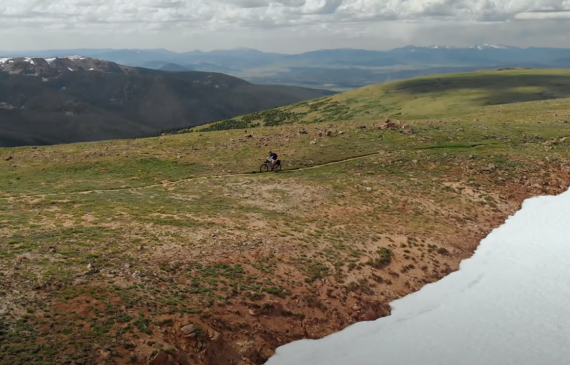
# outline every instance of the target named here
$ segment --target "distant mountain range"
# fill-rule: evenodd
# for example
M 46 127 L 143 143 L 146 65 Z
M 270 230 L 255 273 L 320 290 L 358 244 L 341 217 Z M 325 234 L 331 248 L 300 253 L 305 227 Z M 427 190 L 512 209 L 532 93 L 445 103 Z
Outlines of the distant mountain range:
M 156 134 L 162 131 L 192 126 L 319 97 L 335 93 L 330 91 L 309 89 L 292 86 L 254 85 L 244 80 L 224 74 L 192 71 L 172 72 L 125 66 L 112 62 L 81 56 L 43 58 L 37 57 L 0 58 L 0 147 L 30 145 L 37 145 L 138 137 Z
M 384 51 L 378 51 L 359 49 L 333 49 L 319 50 L 297 54 L 284 54 L 263 52 L 253 49 L 214 50 L 209 52 L 195 51 L 177 53 L 162 49 L 94 49 L 48 50 L 28 52 L 4 53 L 6 57 L 22 56 L 53 57 L 72 54 L 101 59 L 135 67 L 141 67 L 176 72 L 188 70 L 225 73 L 257 84 L 284 84 L 318 88 L 326 88 L 340 91 L 376 83 L 416 76 L 487 69 L 512 67 L 535 68 L 570 68 L 570 49 L 533 47 L 521 48 L 505 45 L 483 44 L 464 48 L 441 45 L 435 45 L 424 47 L 410 46 Z

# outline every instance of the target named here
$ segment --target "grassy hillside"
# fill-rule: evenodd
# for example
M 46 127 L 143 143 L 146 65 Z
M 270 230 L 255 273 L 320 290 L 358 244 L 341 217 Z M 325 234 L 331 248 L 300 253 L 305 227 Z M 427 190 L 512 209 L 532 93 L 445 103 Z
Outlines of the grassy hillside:
M 181 364 L 263 364 L 277 346 L 302 338 L 319 338 L 357 322 L 389 315 L 389 303 L 457 270 L 461 260 L 470 256 L 480 240 L 519 208 L 523 199 L 538 194 L 556 194 L 570 185 L 570 98 L 484 106 L 497 86 L 513 79 L 508 89 L 519 87 L 512 73 L 496 74 L 503 79 L 485 87 L 474 75 L 457 75 L 444 82 L 423 79 L 372 87 L 329 98 L 314 111 L 304 114 L 310 104 L 281 109 L 301 115 L 274 126 L 206 132 L 196 131 L 153 138 L 0 150 L 0 364 L 65 363 L 102 364 L 167 364 L 169 356 Z M 535 86 L 564 97 L 563 77 L 537 73 Z M 269 149 L 277 152 L 285 165 L 282 173 L 257 173 Z M 380 129 L 385 116 L 401 112 L 398 128 Z M 420 106 L 415 96 L 437 95 L 437 104 L 457 107 Z M 517 74 L 531 81 L 532 73 Z M 459 86 L 473 92 L 455 92 Z
M 326 121 L 353 121 L 357 120 L 374 122 L 383 121 L 387 118 L 413 120 L 432 118 L 478 117 L 485 113 L 496 113 L 501 109 L 481 108 L 487 106 L 497 106 L 530 101 L 570 98 L 570 70 L 500 70 L 425 77 L 374 85 L 332 96 L 226 120 L 206 127 L 210 129 L 247 128 L 258 125 L 282 125 L 298 123 L 314 123 Z M 532 106 L 531 110 L 527 110 L 517 113 L 515 108 L 509 111 L 516 113 L 513 117 L 524 117 L 526 112 L 543 111 Z
M 170 129 L 202 124 L 221 119 L 332 94 L 331 92 L 286 86 L 254 85 L 237 78 L 221 74 L 197 72 L 172 72 L 138 69 L 134 74 L 124 74 L 93 72 L 66 72 L 52 79 L 25 75 L 9 75 L 0 71 L 0 146 L 40 145 L 121 138 L 132 138 L 146 136 Z

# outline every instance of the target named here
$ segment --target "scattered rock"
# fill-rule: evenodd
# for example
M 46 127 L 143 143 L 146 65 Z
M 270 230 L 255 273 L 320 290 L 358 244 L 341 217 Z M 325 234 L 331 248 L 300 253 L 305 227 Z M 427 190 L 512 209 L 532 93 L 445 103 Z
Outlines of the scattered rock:
M 271 304 L 273 304 L 273 308 L 272 315 L 280 315 L 283 313 L 284 309 L 283 305 L 280 303 L 276 301 Z
M 317 142 L 314 140 L 313 139 L 310 143 L 311 145 L 315 145 Z
M 181 328 L 181 330 L 185 335 L 189 335 L 195 333 L 196 329 L 196 326 L 192 324 L 190 324 Z
M 91 273 L 95 273 L 99 271 L 98 270 L 93 264 L 89 263 L 87 266 L 88 271 L 87 274 Z
M 102 359 L 107 359 L 111 357 L 111 352 L 107 350 L 102 350 L 100 353 L 101 360 Z
M 390 120 L 388 119 L 386 119 L 386 120 L 383 124 L 376 128 L 381 130 L 388 129 L 399 129 L 399 126 Z
M 254 355 L 255 349 L 252 341 L 237 341 L 236 344 L 239 350 L 240 355 L 246 358 L 249 358 Z
M 209 333 L 209 337 L 211 341 L 216 342 L 218 341 L 221 336 L 222 335 L 218 332 L 214 330 L 211 330 Z
M 371 192 L 372 190 L 372 188 L 370 187 L 366 187 L 366 191 Z
M 13 156 L 9 156 L 5 158 L 5 161 L 9 161 L 13 159 Z
M 371 309 L 365 313 L 365 314 L 363 318 L 366 321 L 373 321 L 379 318 L 379 317 L 376 312 Z
M 168 365 L 174 362 L 174 358 L 170 355 L 164 352 L 159 352 L 152 361 L 152 365 Z

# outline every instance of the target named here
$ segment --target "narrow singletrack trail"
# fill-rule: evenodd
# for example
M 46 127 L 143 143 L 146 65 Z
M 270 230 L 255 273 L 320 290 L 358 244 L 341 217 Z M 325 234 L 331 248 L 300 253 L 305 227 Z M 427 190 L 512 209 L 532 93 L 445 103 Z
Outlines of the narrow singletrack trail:
M 100 189 L 80 191 L 42 194 L 20 195 L 6 196 L 0 197 L 0 200 L 7 200 L 25 198 L 35 198 L 59 196 L 67 196 L 71 195 L 127 191 L 133 191 L 157 187 L 163 187 L 176 185 L 181 183 L 201 180 L 253 176 L 271 173 L 249 172 L 246 173 L 241 173 L 203 176 L 188 178 L 174 181 L 170 181 L 166 184 L 160 183 L 130 187 L 125 187 L 110 189 Z M 399 150 L 381 150 L 374 152 L 328 162 L 305 167 L 297 167 L 281 170 L 279 174 L 296 172 L 320 168 L 366 158 L 388 151 L 392 152 L 405 150 L 404 148 Z M 408 150 L 425 150 L 441 148 L 450 148 L 447 146 L 431 146 L 429 147 L 416 148 Z M 490 146 L 485 144 L 472 144 L 461 147 L 469 147 Z

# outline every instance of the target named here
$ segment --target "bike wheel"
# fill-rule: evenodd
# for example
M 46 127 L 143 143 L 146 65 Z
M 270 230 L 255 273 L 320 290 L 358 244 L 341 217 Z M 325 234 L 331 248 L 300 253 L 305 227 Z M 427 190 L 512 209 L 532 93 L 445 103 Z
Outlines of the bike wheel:
M 270 168 L 268 165 L 269 164 L 265 164 L 265 163 L 261 165 L 260 168 L 260 172 L 268 172 Z
M 273 169 L 276 173 L 277 172 L 281 170 L 281 166 L 280 164 L 276 164 Z

